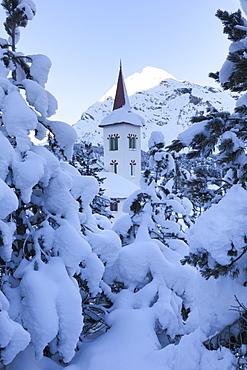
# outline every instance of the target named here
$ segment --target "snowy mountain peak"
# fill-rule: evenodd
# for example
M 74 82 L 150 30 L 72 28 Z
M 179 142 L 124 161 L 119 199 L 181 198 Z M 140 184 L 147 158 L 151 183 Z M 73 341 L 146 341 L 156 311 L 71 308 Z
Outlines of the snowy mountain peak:
M 167 145 L 180 134 L 184 129 L 191 125 L 191 117 L 206 113 L 207 109 L 213 107 L 219 110 L 233 111 L 236 102 L 232 94 L 219 88 L 215 88 L 210 86 L 203 86 L 186 81 L 182 81 L 178 80 L 164 70 L 151 67 L 145 67 L 141 73 L 136 73 L 129 77 L 125 81 L 126 87 L 130 100 L 131 111 L 141 117 L 145 120 L 145 125 L 142 129 L 142 150 L 148 150 L 148 140 L 152 131 L 162 131 Z M 116 90 L 116 85 L 102 97 L 102 98 L 87 109 L 82 115 L 80 120 L 73 126 L 76 130 L 78 135 L 78 141 L 82 140 L 91 142 L 94 145 L 102 145 L 103 141 L 102 130 L 99 126 L 103 119 L 111 113 Z
M 128 95 L 131 96 L 137 92 L 147 90 L 154 87 L 158 86 L 161 82 L 168 79 L 172 79 L 176 80 L 176 78 L 164 70 L 163 69 L 147 66 L 141 72 L 137 72 L 130 76 L 125 79 L 125 83 Z M 98 101 L 103 102 L 109 97 L 114 98 L 116 90 L 116 84 Z

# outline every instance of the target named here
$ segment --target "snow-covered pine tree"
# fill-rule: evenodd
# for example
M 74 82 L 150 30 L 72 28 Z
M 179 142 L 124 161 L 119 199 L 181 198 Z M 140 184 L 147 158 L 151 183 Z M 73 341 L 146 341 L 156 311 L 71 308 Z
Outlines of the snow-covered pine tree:
M 151 181 L 154 180 L 157 184 L 161 185 L 163 183 L 167 183 L 170 178 L 174 177 L 175 166 L 174 161 L 170 153 L 165 150 L 165 143 L 163 134 L 159 131 L 153 131 L 149 139 L 148 143 L 149 149 L 148 153 L 150 174 L 149 176 Z
M 85 141 L 81 141 L 81 142 L 74 145 L 74 150 L 71 162 L 71 164 L 75 166 L 79 171 L 82 175 L 91 176 L 92 176 L 96 177 L 98 172 L 102 171 L 102 166 L 99 166 L 97 157 L 93 149 L 92 144 Z
M 247 199 L 246 182 L 247 178 L 246 135 L 246 93 L 236 102 L 236 108 L 234 113 L 210 110 L 207 115 L 195 118 L 192 126 L 179 135 L 177 140 L 169 147 L 173 150 L 180 150 L 185 147 L 190 148 L 189 156 L 194 157 L 198 156 L 207 157 L 214 153 L 223 170 L 226 193 L 218 203 L 213 205 L 198 218 L 188 234 L 190 253 L 184 260 L 198 267 L 202 276 L 198 278 L 196 300 L 200 322 L 199 331 L 209 339 L 204 345 L 215 342 L 213 347 L 207 346 L 207 348 L 217 350 L 220 346 L 224 346 L 232 350 L 236 357 L 232 355 L 230 351 L 223 348 L 225 361 L 224 368 L 233 368 L 242 369 L 246 367 L 246 352 L 243 346 L 243 338 L 241 326 L 232 326 L 239 317 L 239 312 L 233 309 L 236 305 L 236 300 L 246 307 L 247 302 L 246 298 L 247 228 L 247 210 L 246 205 Z M 224 88 L 229 88 L 233 91 L 246 91 L 246 85 L 245 62 L 244 57 L 247 45 L 246 21 L 241 15 L 240 11 L 232 14 L 225 12 L 218 11 L 217 15 L 222 19 L 225 26 L 224 30 L 232 41 L 229 54 L 226 61 L 217 75 L 220 82 Z M 242 0 L 241 3 L 247 11 L 247 0 Z M 215 369 L 218 365 L 216 358 Z
M 165 148 L 164 138 L 162 133 L 157 132 L 153 132 L 149 141 L 150 148 L 148 153 L 149 159 L 149 166 L 144 175 L 148 176 L 150 182 L 153 180 L 157 182 L 159 191 L 165 193 L 170 197 L 175 194 L 179 202 L 186 201 L 186 197 L 193 203 L 193 217 L 191 214 L 190 220 L 186 215 L 184 220 L 188 227 L 191 219 L 195 219 L 202 211 L 202 209 L 207 209 L 211 200 L 219 198 L 215 191 L 208 187 L 217 184 L 218 189 L 220 185 L 220 169 L 215 169 L 215 160 L 212 158 L 197 158 L 189 159 L 184 155 L 180 155 L 175 152 L 169 153 Z M 217 193 L 221 193 L 219 189 Z
M 99 192 L 94 198 L 91 204 L 92 212 L 95 214 L 102 215 L 108 218 L 112 218 L 113 217 L 109 208 L 110 204 L 110 200 L 103 196 L 104 194 L 104 179 L 106 178 L 100 176 L 100 172 L 104 170 L 103 165 L 100 165 L 92 144 L 84 141 L 75 144 L 72 159 L 70 162 L 74 167 L 76 167 L 81 174 L 87 176 L 93 176 L 97 179 L 99 186 Z
M 193 213 L 192 218 L 195 219 L 200 216 L 203 212 L 213 204 L 218 202 L 222 197 L 224 193 L 224 183 L 222 183 L 222 170 L 214 157 L 215 156 L 203 157 L 187 158 L 186 154 L 179 155 L 179 153 L 172 153 L 175 158 L 176 171 L 175 184 L 175 193 L 179 193 L 188 198 L 193 203 Z
M 247 158 L 245 149 L 247 138 L 246 114 L 247 110 L 246 92 L 236 103 L 235 112 L 232 114 L 228 112 L 219 112 L 215 110 L 210 110 L 206 116 L 195 117 L 192 121 L 194 124 L 189 128 L 179 135 L 169 148 L 171 150 L 180 150 L 185 147 L 191 148 L 188 157 L 208 157 L 214 152 L 217 160 L 222 167 L 224 190 L 228 189 L 236 183 L 246 189 L 247 171 Z M 220 82 L 224 88 L 228 88 L 234 91 L 245 91 L 247 87 L 245 84 L 245 65 L 244 50 L 247 50 L 247 36 L 246 20 L 242 17 L 240 12 L 229 14 L 226 12 L 217 11 L 217 16 L 221 18 L 225 26 L 224 31 L 229 34 L 228 38 L 233 41 L 229 48 L 230 52 L 225 63 L 217 74 Z M 208 249 L 192 252 L 185 260 L 199 266 L 202 274 L 207 278 L 211 276 L 217 277 L 221 275 L 229 274 L 233 277 L 237 276 L 240 271 L 239 264 L 245 257 L 247 236 L 244 234 L 241 238 L 242 242 L 237 246 L 233 241 L 233 236 L 229 242 L 228 246 L 223 252 L 229 257 L 222 263 L 216 259 L 212 259 L 212 256 Z
M 190 224 L 190 220 L 189 215 L 192 208 L 191 202 L 186 198 L 182 196 L 180 197 L 173 192 L 175 172 L 175 165 L 174 160 L 170 153 L 164 149 L 165 144 L 163 134 L 158 131 L 153 131 L 149 140 L 149 149 L 148 153 L 149 159 L 149 166 L 144 172 L 141 182 L 141 189 L 133 193 L 126 201 L 122 210 L 128 214 L 119 220 L 114 224 L 113 228 L 120 236 L 124 245 L 133 242 L 142 219 L 142 215 L 147 204 L 151 205 L 152 215 L 152 225 L 150 224 L 149 234 L 152 238 L 156 238 L 166 244 L 167 240 L 175 238 L 187 240 L 182 228 L 183 223 Z
M 177 346 L 168 346 L 163 349 L 164 358 L 172 359 L 172 365 L 166 367 L 173 370 L 184 367 L 185 355 L 187 368 L 207 369 L 210 367 L 219 369 L 246 368 L 245 351 L 240 325 L 230 326 L 234 323 L 238 323 L 239 313 L 233 309 L 236 305 L 236 297 L 246 308 L 246 245 L 247 213 L 246 204 L 247 200 L 246 183 L 246 120 L 244 103 L 246 98 L 244 96 L 238 100 L 236 109 L 233 113 L 210 110 L 206 116 L 196 117 L 191 127 L 179 135 L 178 139 L 168 148 L 178 151 L 186 147 L 190 149 L 189 158 L 209 158 L 214 153 L 223 171 L 223 182 L 225 195 L 218 204 L 214 204 L 199 217 L 189 231 L 188 236 L 190 251 L 189 257 L 184 260 L 197 266 L 204 277 L 198 276 L 196 286 L 197 330 L 187 336 L 183 337 Z M 246 21 L 238 14 L 228 17 L 233 23 L 232 29 L 234 34 L 241 34 L 241 40 L 234 41 L 230 47 L 230 51 L 239 50 L 241 54 L 247 41 L 245 30 Z M 236 71 L 232 62 L 228 59 L 218 74 L 221 83 L 227 83 L 229 76 Z M 246 0 L 240 2 L 247 8 Z M 240 78 L 245 79 L 246 75 L 244 72 Z M 230 352 L 229 348 L 233 351 L 237 358 Z M 210 352 L 205 348 L 215 349 Z M 202 345 L 204 341 L 206 348 Z
M 209 76 L 215 79 L 220 82 L 223 88 L 238 92 L 245 91 L 247 88 L 246 79 L 247 65 L 245 55 L 246 50 L 246 46 L 244 40 L 247 37 L 246 20 L 242 15 L 240 10 L 234 13 L 230 13 L 219 9 L 216 13 L 216 15 L 222 22 L 224 26 L 223 32 L 227 34 L 229 39 L 232 43 L 229 49 L 229 53 L 225 62 L 223 66 L 219 72 L 214 73 L 210 73 Z
M 1 2 L 7 13 L 5 28 L 10 37 L 9 42 L 1 38 L 0 46 L 0 191 L 0 369 L 12 361 L 19 363 L 18 353 L 26 348 L 31 357 L 35 351 L 36 359 L 41 359 L 44 353 L 49 356 L 68 363 L 73 357 L 83 325 L 82 304 L 81 293 L 85 297 L 85 285 L 88 297 L 95 297 L 103 291 L 100 287 L 105 265 L 113 264 L 120 247 L 120 240 L 112 230 L 103 230 L 107 223 L 98 228 L 99 221 L 92 214 L 89 204 L 98 191 L 97 181 L 92 177 L 82 177 L 76 169 L 61 160 L 43 146 L 36 146 L 30 137 L 31 132 L 39 140 L 43 139 L 48 131 L 53 142 L 53 150 L 68 161 L 71 157 L 76 135 L 72 127 L 63 122 L 52 121 L 47 118 L 54 114 L 57 107 L 57 100 L 44 88 L 52 62 L 44 55 L 25 55 L 15 50 L 20 28 L 35 16 L 36 9 L 32 0 L 6 0 Z
M 130 322 L 125 326 L 130 335 L 138 336 L 140 332 L 138 326 L 143 325 L 143 331 L 147 330 L 152 334 L 150 338 L 150 345 L 157 349 L 166 345 L 186 332 L 184 321 L 189 313 L 193 295 L 194 269 L 187 269 L 188 266 L 182 266 L 180 260 L 188 251 L 185 235 L 179 221 L 188 216 L 191 206 L 188 200 L 179 198 L 174 194 L 170 193 L 169 188 L 165 186 L 165 177 L 169 180 L 174 167 L 173 158 L 164 149 L 164 138 L 161 132 L 153 132 L 149 141 L 150 147 L 150 167 L 142 181 L 142 187 L 131 195 L 124 204 L 123 209 L 127 214 L 115 222 L 113 229 L 120 235 L 124 247 L 120 251 L 117 259 L 110 269 L 106 268 L 105 279 L 112 288 L 118 291 L 113 308 L 112 316 L 115 324 L 122 321 L 120 315 L 122 311 L 126 310 L 131 318 Z M 142 323 L 146 314 L 149 318 L 146 324 Z M 138 357 L 141 348 L 137 349 Z M 132 323 L 135 316 L 135 324 Z

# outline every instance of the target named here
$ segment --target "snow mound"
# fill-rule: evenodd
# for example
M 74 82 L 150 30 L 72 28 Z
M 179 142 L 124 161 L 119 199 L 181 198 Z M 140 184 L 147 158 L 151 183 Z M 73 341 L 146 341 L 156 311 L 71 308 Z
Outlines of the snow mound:
M 206 249 L 216 261 L 222 265 L 227 265 L 231 263 L 231 255 L 226 252 L 232 250 L 233 244 L 239 255 L 240 254 L 245 245 L 244 238 L 246 234 L 247 224 L 247 191 L 240 185 L 234 185 L 227 193 L 223 199 L 219 203 L 214 205 L 197 219 L 195 225 L 191 231 L 190 242 L 191 251 L 192 253 L 199 249 Z

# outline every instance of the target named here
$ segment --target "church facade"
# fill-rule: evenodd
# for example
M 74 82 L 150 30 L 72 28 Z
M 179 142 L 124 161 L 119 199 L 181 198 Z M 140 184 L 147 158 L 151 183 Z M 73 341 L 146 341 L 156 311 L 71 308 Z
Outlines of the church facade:
M 132 112 L 123 77 L 121 64 L 118 77 L 116 93 L 112 112 L 102 120 L 99 127 L 103 128 L 104 144 L 104 166 L 107 171 L 112 172 L 139 186 L 140 186 L 141 168 L 141 128 L 144 124 L 144 121 L 142 117 Z

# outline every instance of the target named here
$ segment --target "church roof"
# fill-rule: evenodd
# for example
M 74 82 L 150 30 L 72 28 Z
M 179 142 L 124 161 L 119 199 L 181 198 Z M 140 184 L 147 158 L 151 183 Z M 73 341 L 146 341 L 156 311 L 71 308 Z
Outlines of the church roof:
M 139 187 L 135 184 L 121 176 L 117 174 L 110 172 L 100 172 L 99 174 L 104 177 L 104 181 L 103 186 L 105 190 L 104 195 L 110 198 L 122 199 L 126 199 L 127 198 L 135 191 L 139 189 Z
M 131 109 L 128 96 L 126 89 L 122 72 L 122 68 L 121 63 L 118 77 L 116 93 L 114 101 L 113 110 L 110 114 L 103 119 L 98 127 L 103 127 L 107 126 L 121 123 L 125 123 L 137 126 L 144 126 L 144 119 L 140 116 L 132 112 Z
M 122 108 L 124 105 L 127 109 L 131 110 L 129 100 L 126 89 L 124 81 L 122 71 L 122 67 L 120 63 L 120 67 L 118 79 L 116 93 L 113 107 L 113 111 L 117 109 Z

